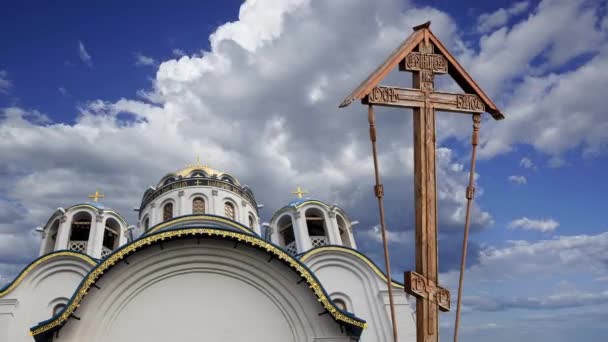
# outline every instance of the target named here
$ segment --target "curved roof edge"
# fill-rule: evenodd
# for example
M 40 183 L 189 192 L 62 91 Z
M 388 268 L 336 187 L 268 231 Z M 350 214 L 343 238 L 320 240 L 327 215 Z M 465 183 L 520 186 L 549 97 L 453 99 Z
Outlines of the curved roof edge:
M 386 283 L 388 280 L 386 275 L 382 269 L 377 265 L 369 258 L 364 254 L 354 249 L 348 247 L 336 245 L 328 245 L 316 247 L 304 253 L 297 255 L 300 261 L 305 262 L 315 255 L 320 253 L 327 252 L 336 252 L 349 254 L 355 256 L 366 264 Z M 399 288 L 404 288 L 404 285 L 402 283 L 393 280 L 391 286 Z
M 14 279 L 2 288 L 0 288 L 0 298 L 1 298 L 14 290 L 25 278 L 32 271 L 43 263 L 47 261 L 55 258 L 64 256 L 73 257 L 81 259 L 93 266 L 97 265 L 97 261 L 91 257 L 83 253 L 79 252 L 64 250 L 60 250 L 42 256 L 36 259 L 31 262 L 25 267 L 22 270 Z
M 304 263 L 290 255 L 281 248 L 258 237 L 240 232 L 224 229 L 200 227 L 201 228 L 190 228 L 162 231 L 152 235 L 141 238 L 115 251 L 94 267 L 82 281 L 64 309 L 49 319 L 29 329 L 31 334 L 37 342 L 48 341 L 53 332 L 61 328 L 73 314 L 90 289 L 103 274 L 107 272 L 122 259 L 146 247 L 168 240 L 191 237 L 229 239 L 247 244 L 269 254 L 283 262 L 298 274 L 309 284 L 309 288 L 313 291 L 318 301 L 333 318 L 337 323 L 342 324 L 355 336 L 359 336 L 366 325 L 365 320 L 358 318 L 351 313 L 338 308 L 333 302 L 314 274 Z
M 181 225 L 188 224 L 188 222 L 200 220 L 223 224 L 227 225 L 235 230 L 257 236 L 259 235 L 256 232 L 249 228 L 237 222 L 222 216 L 207 214 L 189 214 L 175 217 L 170 220 L 162 222 L 152 227 L 147 231 L 141 234 L 140 238 L 162 230 L 162 229 L 172 225 Z M 182 225 L 171 229 L 176 229 L 183 228 Z M 198 225 L 205 224 L 203 223 L 198 223 Z M 192 222 L 192 224 L 197 224 L 196 222 Z
M 307 198 L 302 198 L 304 199 L 299 199 L 291 201 L 286 205 L 277 210 L 271 217 L 270 222 L 271 222 L 280 214 L 290 209 L 297 209 L 305 205 L 310 204 L 316 204 L 324 207 L 328 209 L 333 207 L 334 205 L 327 204 L 326 202 L 317 199 Z M 339 210 L 346 219 L 348 219 L 348 216 L 344 210 L 337 205 L 334 206 Z

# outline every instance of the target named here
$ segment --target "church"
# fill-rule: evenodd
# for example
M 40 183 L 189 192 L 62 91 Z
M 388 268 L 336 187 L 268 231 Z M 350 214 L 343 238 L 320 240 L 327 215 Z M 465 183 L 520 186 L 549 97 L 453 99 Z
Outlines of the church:
M 55 210 L 41 229 L 40 255 L 22 270 L 15 279 L 0 290 L 0 342 L 38 342 L 217 341 L 335 342 L 356 340 L 371 342 L 393 340 L 386 274 L 358 249 L 352 229 L 357 224 L 337 205 L 306 197 L 300 188 L 295 192 L 296 198 L 274 213 L 268 223 L 260 224 L 259 209 L 253 190 L 232 175 L 197 162 L 161 178 L 157 185 L 146 188 L 138 209 L 138 222 L 132 226 L 117 212 L 101 204 L 99 191 L 94 194 L 91 201 Z M 405 293 L 402 283 L 392 282 L 400 341 L 414 341 L 416 337 L 412 298 Z

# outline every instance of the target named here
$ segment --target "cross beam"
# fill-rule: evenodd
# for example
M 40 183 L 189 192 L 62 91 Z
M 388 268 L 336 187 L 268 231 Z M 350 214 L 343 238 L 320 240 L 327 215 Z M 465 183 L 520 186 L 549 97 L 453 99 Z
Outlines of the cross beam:
M 481 113 L 485 112 L 485 105 L 477 95 L 471 94 L 460 94 L 444 92 L 436 92 L 426 93 L 418 89 L 381 86 L 373 88 L 368 96 L 362 100 L 364 104 L 369 104 L 392 107 L 420 108 L 425 106 L 425 100 L 428 99 L 432 107 L 437 110 L 441 111 L 463 113 Z

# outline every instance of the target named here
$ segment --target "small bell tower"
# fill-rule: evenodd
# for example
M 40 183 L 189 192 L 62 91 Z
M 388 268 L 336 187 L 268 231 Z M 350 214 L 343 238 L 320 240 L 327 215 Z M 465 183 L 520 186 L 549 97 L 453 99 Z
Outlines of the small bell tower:
M 302 197 L 308 192 L 299 187 L 293 192 L 298 198 L 276 212 L 273 216 L 270 223 L 271 233 L 270 238 L 272 242 L 286 249 L 290 254 L 295 255 L 303 253 L 313 248 L 331 245 L 342 246 L 356 249 L 356 244 L 352 230 L 353 222 L 349 220 L 345 212 L 335 204 L 331 205 L 316 199 Z

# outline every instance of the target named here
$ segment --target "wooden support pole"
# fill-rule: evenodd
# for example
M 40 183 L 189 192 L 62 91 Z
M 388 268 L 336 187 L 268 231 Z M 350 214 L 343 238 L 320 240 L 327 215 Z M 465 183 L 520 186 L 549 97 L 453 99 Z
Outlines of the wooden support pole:
M 376 142 L 377 134 L 376 136 L 375 116 L 372 105 L 368 105 L 368 115 L 370 139 L 372 144 L 372 151 L 375 175 L 375 183 L 374 191 L 378 201 L 381 231 L 382 238 L 387 279 L 387 285 L 389 297 L 389 302 L 394 342 L 398 342 L 398 335 L 396 318 L 392 288 L 392 278 L 390 264 L 390 260 L 388 248 L 388 243 L 386 233 L 385 219 L 383 201 L 383 187 L 380 176 L 378 159 Z

